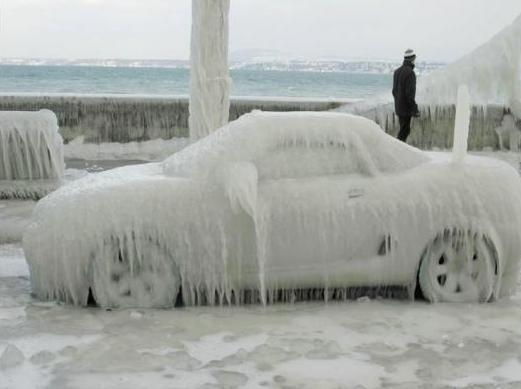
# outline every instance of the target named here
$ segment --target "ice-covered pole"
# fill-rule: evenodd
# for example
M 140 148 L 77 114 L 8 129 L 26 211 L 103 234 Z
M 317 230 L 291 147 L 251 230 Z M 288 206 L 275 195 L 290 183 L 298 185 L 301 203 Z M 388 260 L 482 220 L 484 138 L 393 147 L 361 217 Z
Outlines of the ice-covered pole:
M 470 101 L 470 96 L 468 88 L 466 85 L 459 85 L 457 96 L 456 113 L 454 134 L 453 153 L 453 161 L 457 163 L 462 162 L 466 155 L 468 146 L 468 139 L 470 123 L 471 106 Z
M 190 137 L 194 140 L 204 137 L 228 122 L 229 112 L 229 98 L 231 81 L 229 75 L 228 62 L 229 14 L 230 0 L 192 0 L 192 21 L 190 65 L 191 69 L 190 86 L 189 119 Z

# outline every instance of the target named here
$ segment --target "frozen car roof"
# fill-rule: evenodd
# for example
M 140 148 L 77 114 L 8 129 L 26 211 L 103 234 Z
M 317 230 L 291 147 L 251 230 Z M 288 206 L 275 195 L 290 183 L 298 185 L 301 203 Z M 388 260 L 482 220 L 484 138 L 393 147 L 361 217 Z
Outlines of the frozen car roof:
M 396 172 L 414 167 L 428 160 L 428 156 L 419 150 L 403 143 L 388 135 L 374 122 L 365 118 L 343 113 L 321 112 L 268 112 L 254 111 L 226 125 L 207 137 L 195 143 L 167 159 L 163 164 L 164 173 L 173 176 L 205 176 L 222 164 L 238 162 L 253 162 L 270 158 L 277 159 L 277 151 L 283 149 L 285 154 L 300 150 L 300 162 L 310 165 L 301 170 L 312 171 L 317 163 L 327 163 L 324 159 L 337 160 L 340 154 L 349 156 L 349 163 L 364 164 L 364 169 L 370 174 L 377 174 L 381 172 Z M 311 150 L 322 150 L 322 158 L 306 158 L 304 153 Z

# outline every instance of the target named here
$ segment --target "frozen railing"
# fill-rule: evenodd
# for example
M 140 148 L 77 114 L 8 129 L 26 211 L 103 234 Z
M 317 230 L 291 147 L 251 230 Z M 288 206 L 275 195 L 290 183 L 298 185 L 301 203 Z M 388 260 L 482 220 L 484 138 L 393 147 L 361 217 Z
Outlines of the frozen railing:
M 58 130 L 57 116 L 50 110 L 41 110 L 37 112 L 26 112 L 8 111 L 0 112 L 0 198 L 38 198 L 43 196 L 58 185 L 64 173 L 63 142 Z

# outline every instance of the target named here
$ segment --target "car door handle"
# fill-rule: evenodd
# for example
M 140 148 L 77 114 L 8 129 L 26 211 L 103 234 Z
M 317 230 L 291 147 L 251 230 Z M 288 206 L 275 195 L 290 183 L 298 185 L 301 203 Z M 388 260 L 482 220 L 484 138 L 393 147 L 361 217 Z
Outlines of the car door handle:
M 365 196 L 365 189 L 363 188 L 353 188 L 349 190 L 348 195 L 349 198 L 355 198 L 362 197 L 364 194 Z

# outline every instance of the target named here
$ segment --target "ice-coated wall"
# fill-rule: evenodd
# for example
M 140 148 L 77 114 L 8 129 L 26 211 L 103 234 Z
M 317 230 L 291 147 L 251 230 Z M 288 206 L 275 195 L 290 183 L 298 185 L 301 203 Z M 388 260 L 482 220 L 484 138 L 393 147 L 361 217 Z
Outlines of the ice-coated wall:
M 82 96 L 0 96 L 0 110 L 21 111 L 31 111 L 45 108 L 53 111 L 57 115 L 61 134 L 66 142 L 83 135 L 86 143 L 120 142 L 143 141 L 161 138 L 168 139 L 175 137 L 188 137 L 188 98 L 182 97 L 124 97 L 110 96 L 104 97 Z M 322 111 L 339 107 L 341 103 L 330 101 L 296 100 L 279 100 L 267 98 L 265 100 L 257 99 L 244 99 L 232 100 L 229 113 L 231 121 L 244 114 L 256 109 L 268 111 Z
M 194 140 L 204 137 L 228 122 L 230 88 L 231 80 L 229 76 L 228 53 L 229 29 L 229 14 L 230 0 L 192 0 L 192 20 L 190 70 L 190 114 L 189 119 L 190 137 Z

